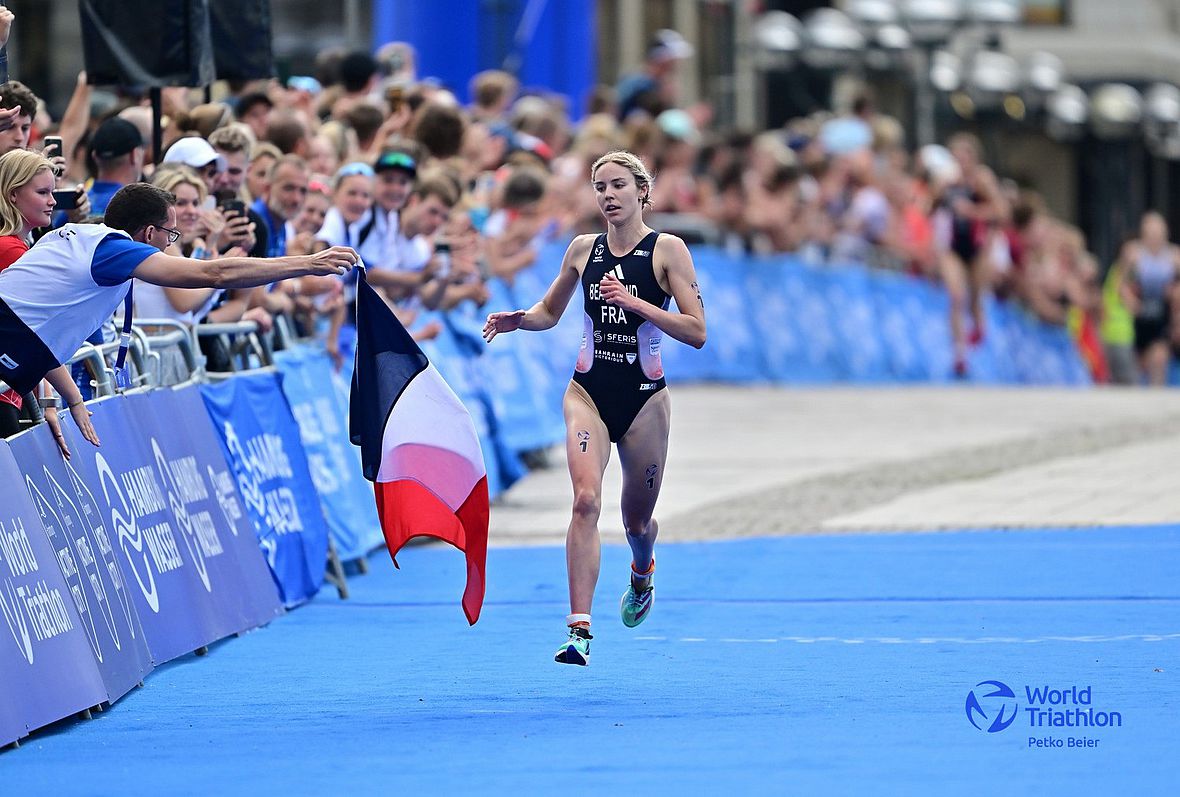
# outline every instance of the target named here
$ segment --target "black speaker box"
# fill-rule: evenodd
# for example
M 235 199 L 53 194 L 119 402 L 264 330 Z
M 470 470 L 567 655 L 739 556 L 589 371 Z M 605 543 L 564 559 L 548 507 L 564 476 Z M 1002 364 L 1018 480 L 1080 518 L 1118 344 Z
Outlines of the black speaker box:
M 207 85 L 215 79 L 214 59 L 211 33 L 209 0 L 79 0 L 83 38 L 84 62 L 91 85 L 117 85 L 147 87 L 182 86 L 196 87 Z

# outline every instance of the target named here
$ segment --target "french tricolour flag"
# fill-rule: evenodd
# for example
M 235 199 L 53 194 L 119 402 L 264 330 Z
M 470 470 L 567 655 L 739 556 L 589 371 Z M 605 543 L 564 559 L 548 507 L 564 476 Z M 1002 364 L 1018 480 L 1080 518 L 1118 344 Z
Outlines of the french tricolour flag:
M 350 404 L 350 438 L 361 450 L 364 477 L 374 482 L 378 514 L 390 554 L 394 557 L 409 539 L 428 535 L 448 542 L 466 553 L 467 581 L 462 604 L 469 623 L 477 622 L 485 593 L 485 571 L 489 518 L 489 499 L 486 471 L 476 431 L 466 409 L 378 294 L 361 276 L 357 287 L 356 310 L 357 344 Z

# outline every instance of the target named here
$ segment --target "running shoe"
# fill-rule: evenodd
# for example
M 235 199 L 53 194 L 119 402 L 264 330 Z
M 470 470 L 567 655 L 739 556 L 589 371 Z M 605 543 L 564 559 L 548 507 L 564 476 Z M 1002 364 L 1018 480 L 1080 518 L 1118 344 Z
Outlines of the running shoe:
M 593 638 L 588 629 L 580 627 L 570 627 L 568 639 L 558 650 L 554 658 L 555 662 L 559 663 L 586 666 L 589 660 L 590 652 L 590 640 Z
M 654 584 L 649 583 L 647 587 L 637 591 L 632 581 L 621 600 L 621 615 L 623 624 L 628 627 L 634 627 L 642 623 L 648 614 L 654 601 Z

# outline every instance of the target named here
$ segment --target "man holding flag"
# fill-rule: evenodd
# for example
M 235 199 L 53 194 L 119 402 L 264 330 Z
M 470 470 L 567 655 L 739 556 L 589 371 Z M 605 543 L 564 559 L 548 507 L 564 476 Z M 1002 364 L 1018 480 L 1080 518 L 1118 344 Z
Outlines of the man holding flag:
M 174 194 L 145 183 L 133 183 L 119 190 L 109 202 L 104 224 L 69 224 L 47 235 L 0 275 L 0 380 L 22 393 L 30 391 L 45 377 L 65 400 L 83 436 L 96 446 L 100 444 L 80 394 L 63 362 L 69 359 L 86 337 L 105 323 L 123 302 L 129 320 L 133 277 L 161 286 L 185 288 L 208 287 L 237 288 L 253 287 L 293 277 L 343 275 L 359 260 L 354 250 L 335 246 L 313 255 L 270 258 L 229 257 L 213 260 L 200 260 L 166 255 L 163 250 L 179 238 Z M 124 330 L 124 348 L 129 339 L 129 324 Z

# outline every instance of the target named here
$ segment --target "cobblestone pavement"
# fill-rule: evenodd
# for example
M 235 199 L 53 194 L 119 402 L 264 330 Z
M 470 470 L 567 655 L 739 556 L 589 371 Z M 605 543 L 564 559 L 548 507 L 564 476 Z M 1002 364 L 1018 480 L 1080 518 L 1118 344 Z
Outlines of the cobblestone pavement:
M 1111 525 L 1180 522 L 1180 489 L 1173 471 L 1180 460 L 1180 392 L 1119 389 L 1064 390 L 1023 388 L 991 389 L 962 387 L 772 388 L 711 386 L 673 386 L 673 433 L 665 483 L 657 511 L 663 540 L 713 539 L 742 536 L 856 531 Z M 550 467 L 532 472 L 492 508 L 492 544 L 547 544 L 564 541 L 571 495 L 562 449 L 549 451 Z M 605 542 L 621 542 L 617 457 L 607 469 L 600 526 Z

